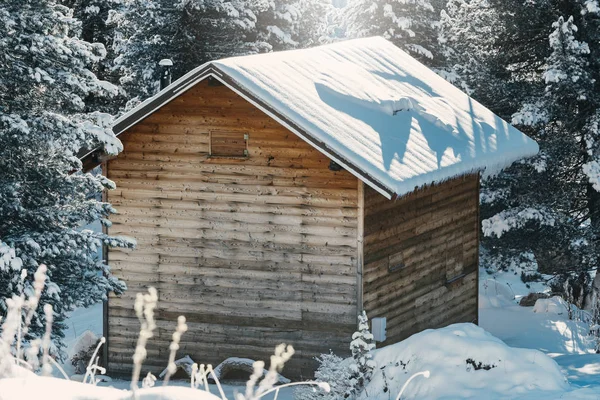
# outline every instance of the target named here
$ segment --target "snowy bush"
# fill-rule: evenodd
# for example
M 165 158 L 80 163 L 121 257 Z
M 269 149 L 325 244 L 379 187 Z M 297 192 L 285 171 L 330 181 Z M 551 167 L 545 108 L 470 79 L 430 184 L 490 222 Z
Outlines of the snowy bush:
M 361 392 L 371 379 L 376 364 L 373 360 L 372 352 L 375 348 L 373 337 L 369 329 L 368 320 L 365 310 L 358 318 L 358 330 L 352 336 L 352 341 L 350 345 L 354 362 L 350 367 L 352 374 L 352 378 L 353 388 L 350 392 L 355 395 Z
M 376 367 L 372 352 L 375 348 L 373 337 L 369 329 L 368 318 L 364 310 L 358 317 L 358 326 L 357 331 L 353 333 L 350 347 L 352 358 L 344 359 L 332 353 L 321 355 L 315 359 L 320 363 L 314 377 L 319 381 L 328 382 L 332 390 L 328 393 L 323 393 L 304 388 L 297 390 L 298 399 L 307 400 L 324 399 L 328 400 L 341 399 L 353 399 L 362 392 L 370 380 Z
M 366 390 L 358 396 L 358 400 L 377 399 L 394 399 L 396 395 L 414 373 L 425 370 L 432 371 L 429 379 L 416 378 L 406 389 L 402 399 L 452 399 L 469 398 L 494 399 L 515 398 L 530 392 L 542 393 L 563 392 L 568 389 L 568 385 L 557 363 L 539 351 L 535 350 L 512 348 L 479 327 L 472 324 L 455 324 L 444 328 L 420 332 L 401 342 L 374 351 L 374 359 L 380 367 L 375 370 L 371 382 L 366 386 Z
M 298 400 L 338 400 L 351 398 L 351 393 L 355 390 L 354 383 L 353 373 L 350 368 L 349 361 L 342 358 L 332 353 L 327 354 L 322 354 L 315 359 L 319 362 L 319 366 L 315 373 L 315 380 L 322 382 L 328 382 L 331 390 L 329 393 L 325 392 L 309 387 L 303 387 L 296 390 L 295 397 Z
M 88 330 L 83 333 L 77 340 L 75 345 L 71 353 L 70 360 L 71 364 L 75 367 L 74 372 L 77 374 L 86 374 L 86 367 L 89 361 L 93 356 L 96 349 L 100 343 L 101 339 Z M 99 360 L 98 365 L 104 365 L 103 360 Z

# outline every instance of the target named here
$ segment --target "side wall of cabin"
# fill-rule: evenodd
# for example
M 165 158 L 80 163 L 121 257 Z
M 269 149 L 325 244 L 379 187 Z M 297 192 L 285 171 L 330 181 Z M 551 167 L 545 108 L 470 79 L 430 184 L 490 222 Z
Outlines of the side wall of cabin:
M 477 173 L 456 178 L 440 184 L 427 187 L 395 200 L 388 200 L 370 188 L 364 188 L 364 244 L 363 303 L 369 317 L 387 317 L 387 340 L 382 345 L 394 343 L 425 329 L 436 328 L 459 322 L 477 322 L 479 203 L 479 178 Z
M 133 307 L 135 295 L 153 285 L 158 290 L 157 331 L 150 341 L 144 371 L 160 372 L 167 364 L 170 339 L 179 315 L 186 315 L 189 330 L 183 337 L 178 356 L 189 355 L 197 362 L 216 364 L 231 356 L 268 360 L 276 345 L 282 342 L 293 344 L 297 353 L 286 366 L 285 375 L 297 378 L 311 376 L 314 369 L 313 357 L 328 349 L 344 355 L 356 323 L 357 291 L 358 180 L 347 171 L 334 172 L 329 169 L 329 159 L 229 89 L 203 81 L 121 135 L 124 146 L 123 153 L 107 163 L 107 174 L 118 186 L 107 198 L 119 210 L 108 233 L 135 237 L 138 244 L 135 250 L 112 249 L 107 256 L 114 273 L 128 284 L 128 291 L 120 297 L 110 296 L 108 304 L 108 369 L 114 373 L 129 373 L 139 326 Z M 248 158 L 209 157 L 209 133 L 213 130 L 248 133 Z

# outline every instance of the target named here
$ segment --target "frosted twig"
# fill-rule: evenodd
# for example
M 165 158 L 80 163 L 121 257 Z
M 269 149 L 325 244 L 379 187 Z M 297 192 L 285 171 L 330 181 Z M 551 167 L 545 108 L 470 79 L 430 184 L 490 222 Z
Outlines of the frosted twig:
M 96 357 L 98 352 L 100 348 L 106 341 L 105 337 L 102 337 L 96 347 L 86 369 L 86 372 L 84 376 L 83 383 L 87 383 L 87 379 L 91 376 L 91 383 L 94 383 L 94 376 L 95 370 L 96 370 L 102 367 L 97 366 L 97 361 Z M 95 358 L 96 359 L 96 363 L 94 363 Z
M 37 309 L 45 283 L 47 274 L 47 266 L 41 263 L 34 274 L 34 280 L 33 284 L 34 292 L 33 296 L 32 296 L 27 299 L 26 306 L 28 308 L 28 312 L 26 316 L 22 331 L 22 336 L 24 337 L 28 334 L 29 327 Z
M 212 376 L 218 389 L 221 396 L 222 400 L 227 400 L 219 380 L 214 371 L 212 367 L 213 366 L 209 364 L 207 369 L 208 371 Z
M 204 387 L 206 392 L 210 393 L 210 389 L 207 378 L 208 371 L 208 367 L 207 369 L 204 364 L 201 364 L 200 366 L 201 378 L 203 382 Z
M 191 369 L 191 388 L 196 389 L 197 389 L 197 387 L 195 381 L 195 377 L 198 372 L 198 365 L 197 363 L 193 363 Z
M 400 400 L 401 397 L 404 391 L 410 382 L 416 377 L 421 375 L 425 377 L 425 378 L 429 378 L 430 374 L 430 371 L 426 370 L 428 371 L 424 371 L 413 374 L 405 383 L 401 389 L 401 390 L 396 398 L 396 400 Z
M 93 364 L 91 368 L 90 383 L 94 385 L 98 385 L 96 384 L 101 381 L 99 379 L 98 381 L 95 377 L 96 372 L 100 372 L 101 375 L 104 375 L 106 373 L 106 369 L 98 365 L 99 359 L 99 355 L 96 359 L 95 363 Z
M 171 375 L 174 374 L 177 369 L 175 362 L 175 358 L 177 350 L 179 349 L 179 345 L 181 337 L 187 330 L 186 320 L 184 316 L 178 316 L 178 322 L 177 327 L 175 331 L 172 336 L 172 341 L 169 348 L 170 348 L 169 363 L 168 361 L 167 372 L 163 382 L 163 386 L 167 386 Z
M 13 341 L 14 343 L 15 336 L 21 323 L 21 316 L 23 300 L 21 297 L 13 296 L 12 298 L 6 300 L 7 309 L 7 313 L 2 325 L 2 331 L 0 337 L 0 376 L 10 373 L 14 363 L 12 359 L 11 348 Z
M 14 359 L 14 360 L 16 364 L 22 365 L 23 366 L 32 371 L 33 371 L 33 367 L 27 361 L 17 358 Z
M 51 341 L 51 335 L 53 319 L 53 310 L 51 304 L 44 304 L 44 312 L 46 320 L 46 330 L 43 338 L 42 345 L 43 352 L 42 371 L 42 376 L 48 376 L 51 374 L 52 368 L 48 360 L 50 357 L 49 353 L 49 349 Z
M 48 358 L 48 359 L 58 370 L 63 376 L 66 380 L 70 380 L 69 376 L 67 374 L 61 366 L 51 357 Z M 29 365 L 28 363 L 27 365 Z
M 264 372 L 264 361 L 257 361 L 253 363 L 253 372 L 249 378 L 246 384 L 246 392 L 245 397 L 239 394 L 237 396 L 237 400 L 249 400 L 254 398 L 254 388 L 260 377 L 262 377 Z
M 245 396 L 240 394 L 236 394 L 236 400 L 255 400 L 262 397 L 266 392 L 270 391 L 278 381 L 278 371 L 281 371 L 285 363 L 291 358 L 294 353 L 294 349 L 291 345 L 279 344 L 275 350 L 275 354 L 271 356 L 271 363 L 268 371 L 258 385 L 258 389 L 255 389 L 257 383 L 264 373 L 264 361 L 258 361 L 254 362 L 253 367 L 254 370 L 246 384 L 246 389 Z
M 156 327 L 154 319 L 154 308 L 156 307 L 158 298 L 157 291 L 153 286 L 148 289 L 149 293 L 144 295 L 140 293 L 137 294 L 134 308 L 141 325 L 141 328 L 133 358 L 134 364 L 134 368 L 132 374 L 131 388 L 133 397 L 136 398 L 137 385 L 141 371 L 142 364 L 145 359 L 147 354 L 146 347 L 147 342 L 153 335 L 153 331 Z
M 19 324 L 18 329 L 17 338 L 17 342 L 16 357 L 18 360 L 21 356 L 21 347 L 22 335 L 23 337 L 22 331 L 23 327 L 22 324 Z M 19 287 L 21 291 L 21 298 L 24 298 L 24 283 L 25 279 L 27 276 L 27 270 L 22 268 L 20 278 L 20 283 Z
M 41 339 L 35 339 L 30 341 L 29 346 L 24 352 L 26 357 L 27 363 L 32 366 L 32 370 L 38 370 L 40 361 L 39 358 L 40 348 L 42 343 Z
M 256 395 L 260 395 L 266 391 L 271 389 L 278 381 L 278 372 L 282 370 L 286 362 L 292 357 L 294 353 L 294 349 L 291 345 L 279 344 L 275 350 L 275 354 L 271 356 L 269 371 L 267 373 L 260 383 Z

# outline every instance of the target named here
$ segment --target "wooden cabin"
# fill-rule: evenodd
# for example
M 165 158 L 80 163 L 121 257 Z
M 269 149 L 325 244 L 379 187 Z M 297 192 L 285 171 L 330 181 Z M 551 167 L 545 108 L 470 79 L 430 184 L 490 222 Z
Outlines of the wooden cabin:
M 417 332 L 459 322 L 477 323 L 479 207 L 479 172 L 500 167 L 537 152 L 536 143 L 384 39 L 370 37 L 311 49 L 234 58 L 212 62 L 197 68 L 117 120 L 114 129 L 125 149 L 118 157 L 106 159 L 99 148 L 82 159 L 87 167 L 101 163 L 105 174 L 118 185 L 106 197 L 117 209 L 109 234 L 134 237 L 138 244 L 134 250 L 109 249 L 106 256 L 114 274 L 126 282 L 129 290 L 121 296 L 111 295 L 105 308 L 106 356 L 110 373 L 129 373 L 139 325 L 133 309 L 135 295 L 153 285 L 158 290 L 157 331 L 149 344 L 144 370 L 159 372 L 166 366 L 171 338 L 179 314 L 187 317 L 189 331 L 183 335 L 179 356 L 190 355 L 196 362 L 217 364 L 231 356 L 268 360 L 277 343 L 293 344 L 296 353 L 282 374 L 295 379 L 311 377 L 316 364 L 314 357 L 329 350 L 347 356 L 358 313 L 365 309 L 369 317 L 386 317 L 388 338 L 377 347 L 397 342 Z

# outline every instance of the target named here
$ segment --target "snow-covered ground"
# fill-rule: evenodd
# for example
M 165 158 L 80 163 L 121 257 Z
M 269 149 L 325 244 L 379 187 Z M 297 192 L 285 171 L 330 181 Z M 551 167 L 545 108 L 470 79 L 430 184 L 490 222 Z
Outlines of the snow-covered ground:
M 594 343 L 588 335 L 586 323 L 568 320 L 565 302 L 557 298 L 539 301 L 535 307 L 518 306 L 519 299 L 531 292 L 548 292 L 548 287 L 542 283 L 522 283 L 519 271 L 496 272 L 491 275 L 482 269 L 480 283 L 480 327 L 469 324 L 458 324 L 446 328 L 422 332 L 400 343 L 377 350 L 374 358 L 377 363 L 377 368 L 368 390 L 370 399 L 382 400 L 398 393 L 401 387 L 413 373 L 426 370 L 432 372 L 429 379 L 419 377 L 412 381 L 403 398 L 421 398 L 444 399 L 454 398 L 519 399 L 600 399 L 600 356 L 593 351 Z M 102 304 L 85 309 L 76 310 L 69 320 L 65 340 L 71 351 L 85 332 L 90 331 L 100 337 L 102 333 Z M 112 380 L 98 385 L 118 389 L 128 389 L 131 382 L 124 380 Z M 244 386 L 224 385 L 224 391 L 228 399 L 233 399 L 236 392 L 244 392 Z M 292 389 L 283 389 L 279 396 L 279 400 L 291 400 L 295 397 Z M 119 398 L 125 391 L 106 391 L 102 398 Z M 170 386 L 189 387 L 190 383 L 185 381 L 171 381 Z M 73 373 L 73 368 L 68 362 L 63 365 L 68 374 Z M 211 384 L 211 392 L 217 395 L 217 387 Z M 0 388 L 7 389 L 7 381 L 0 383 Z M 9 384 L 18 386 L 23 384 L 16 381 Z
M 65 342 L 67 346 L 69 357 L 75 353 L 75 349 L 79 340 L 86 335 L 86 331 L 91 331 L 96 337 L 101 337 L 103 332 L 102 319 L 102 304 L 100 303 L 86 309 L 78 309 L 73 312 L 67 322 L 68 328 L 65 332 Z M 100 382 L 97 386 L 126 390 L 130 389 L 131 382 L 127 380 L 115 379 L 108 382 Z M 245 387 L 241 385 L 226 385 L 225 383 L 222 387 L 227 399 L 233 400 L 236 392 L 241 393 L 245 392 Z M 293 400 L 293 389 L 289 389 L 282 389 L 279 394 L 278 400 Z M 172 380 L 168 386 L 181 387 L 190 387 L 190 382 L 181 380 Z M 61 364 L 66 373 L 70 376 L 74 374 L 74 368 L 68 360 Z M 209 385 L 211 393 L 218 395 L 218 389 L 216 385 Z M 56 368 L 53 372 L 54 377 L 62 377 L 61 373 Z M 274 398 L 274 395 L 268 395 L 264 399 L 269 400 Z M 107 392 L 107 396 L 112 397 L 115 392 Z M 161 386 L 161 380 L 157 381 L 156 386 Z M 0 400 L 3 400 L 2 394 L 0 392 Z M 13 384 L 18 385 L 18 381 Z
M 8 378 L 0 379 L 0 400 L 38 400 L 42 399 L 83 400 L 131 400 L 132 396 L 130 391 L 121 390 L 122 382 L 117 384 L 113 387 L 95 386 L 62 379 L 35 376 L 31 377 Z M 216 388 L 212 388 L 211 393 L 188 388 L 173 383 L 166 387 L 159 386 L 152 388 L 137 390 L 137 400 L 222 400 Z M 229 400 L 234 400 L 234 392 L 243 392 L 244 387 L 237 387 L 223 386 L 224 394 Z M 282 392 L 278 400 L 292 400 L 291 392 L 286 393 Z M 262 398 L 268 400 L 274 399 L 272 395 L 268 395 Z
M 588 335 L 588 326 L 584 323 L 569 320 L 565 303 L 554 298 L 546 312 L 529 307 L 518 306 L 519 299 L 530 292 L 544 292 L 549 290 L 543 283 L 529 283 L 529 288 L 520 280 L 520 271 L 496 272 L 491 276 L 482 269 L 480 283 L 480 326 L 510 346 L 541 350 L 555 360 L 561 368 L 571 385 L 578 387 L 596 386 L 600 397 L 600 354 L 594 354 L 594 344 Z

